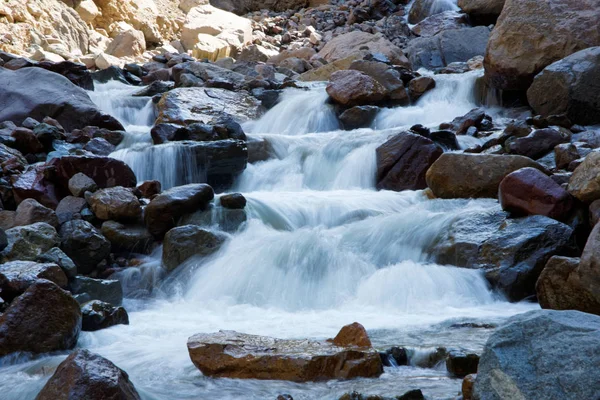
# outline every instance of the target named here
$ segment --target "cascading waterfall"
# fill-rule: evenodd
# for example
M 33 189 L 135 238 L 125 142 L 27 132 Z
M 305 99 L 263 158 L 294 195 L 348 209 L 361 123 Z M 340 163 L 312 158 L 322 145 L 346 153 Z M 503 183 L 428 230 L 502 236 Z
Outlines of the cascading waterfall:
M 396 395 L 418 387 L 431 399 L 448 398 L 459 390 L 460 380 L 449 378 L 442 369 L 421 369 L 416 362 L 407 367 L 387 368 L 382 378 L 335 382 L 298 384 L 289 382 L 207 379 L 190 362 L 186 347 L 186 338 L 195 333 L 228 329 L 277 337 L 316 338 L 333 337 L 344 324 L 359 321 L 368 328 L 374 345 L 382 349 L 395 345 L 409 346 L 415 354 L 431 354 L 431 349 L 442 345 L 480 351 L 490 330 L 451 327 L 456 322 L 498 323 L 511 315 L 536 307 L 530 304 L 510 304 L 491 290 L 480 271 L 437 265 L 429 258 L 429 249 L 451 223 L 472 213 L 493 211 L 499 207 L 494 200 L 428 200 L 422 192 L 375 191 L 375 149 L 394 133 L 418 123 L 431 126 L 447 121 L 476 107 L 472 89 L 479 73 L 436 77 L 438 85 L 414 106 L 383 110 L 370 129 L 340 131 L 331 110 L 327 106 L 322 86 L 287 91 L 279 104 L 258 121 L 243 125 L 249 136 L 269 142 L 274 158 L 249 165 L 232 190 L 241 191 L 247 199 L 247 223 L 230 235 L 223 247 L 209 258 L 188 260 L 160 284 L 160 251 L 141 268 L 128 270 L 119 275 L 131 297 L 124 301 L 130 315 L 130 323 L 95 332 L 82 332 L 78 345 L 103 355 L 128 372 L 144 400 L 191 399 L 271 399 L 288 392 L 296 399 L 337 399 L 345 392 L 356 390 L 369 394 Z M 176 162 L 178 146 L 148 146 L 151 110 L 149 98 L 130 103 L 131 89 L 110 83 L 92 97 L 107 111 L 112 110 L 138 140 L 127 141 L 114 155 L 128 162 L 141 179 L 160 179 L 165 187 L 182 183 L 176 177 L 187 160 Z M 0 384 L 5 399 L 33 399 L 64 354 L 31 359 L 9 360 L 0 370 Z M 132 126 L 144 126 L 137 134 Z M 137 290 L 134 286 L 138 281 L 144 284 Z M 184 179 L 202 179 L 195 175 Z

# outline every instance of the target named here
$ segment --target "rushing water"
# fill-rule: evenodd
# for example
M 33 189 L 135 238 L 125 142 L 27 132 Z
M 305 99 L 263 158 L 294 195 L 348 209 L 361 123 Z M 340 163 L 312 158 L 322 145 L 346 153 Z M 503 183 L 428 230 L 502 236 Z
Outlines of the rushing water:
M 324 87 L 314 86 L 308 91 L 289 89 L 278 105 L 259 120 L 243 126 L 250 136 L 270 142 L 275 158 L 249 165 L 233 189 L 246 195 L 248 222 L 228 239 L 220 251 L 206 260 L 190 260 L 164 280 L 158 254 L 151 256 L 141 268 L 132 268 L 120 274 L 127 294 L 125 304 L 130 316 L 130 325 L 82 333 L 78 345 L 103 355 L 127 371 L 144 399 L 275 399 L 278 394 L 289 393 L 296 399 L 336 399 L 345 392 L 356 390 L 369 394 L 398 395 L 415 388 L 421 388 L 429 399 L 451 398 L 459 392 L 461 381 L 447 376 L 444 367 L 422 368 L 418 362 L 437 347 L 460 348 L 480 352 L 491 330 L 464 326 L 465 322 L 497 324 L 509 316 L 538 306 L 530 304 L 511 304 L 490 290 L 481 272 L 433 264 L 428 255 L 429 248 L 452 221 L 473 213 L 498 209 L 496 200 L 428 200 L 422 192 L 374 191 L 375 149 L 397 130 L 419 123 L 432 126 L 463 114 L 476 106 L 473 91 L 478 72 L 455 76 L 439 76 L 437 88 L 424 96 L 416 106 L 383 110 L 370 129 L 339 131 L 332 111 L 325 103 Z M 325 338 L 334 336 L 343 325 L 359 320 L 368 330 L 375 346 L 381 350 L 394 346 L 412 347 L 413 365 L 387 368 L 381 378 L 299 384 L 288 382 L 204 378 L 191 362 L 185 345 L 189 335 L 226 329 L 285 338 Z M 99 86 L 93 97 L 98 105 L 121 120 L 129 131 L 125 143 L 112 155 L 129 162 L 139 179 L 160 179 L 166 187 L 201 180 L 193 159 L 186 158 L 182 145 L 150 146 L 149 132 L 154 111 L 150 98 L 132 98 L 133 89 L 114 83 Z M 3 400 L 33 399 L 65 354 L 34 358 L 10 357 L 0 361 L 0 387 Z

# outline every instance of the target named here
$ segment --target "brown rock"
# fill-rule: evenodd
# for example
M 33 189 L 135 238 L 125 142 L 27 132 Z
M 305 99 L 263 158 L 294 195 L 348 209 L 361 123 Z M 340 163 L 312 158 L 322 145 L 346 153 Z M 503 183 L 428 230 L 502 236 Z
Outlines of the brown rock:
M 168 231 L 164 238 L 162 259 L 163 267 L 168 271 L 172 271 L 188 259 L 194 256 L 200 257 L 204 257 L 214 253 L 219 250 L 224 241 L 224 237 L 218 235 L 194 225 L 186 225 L 174 228 Z
M 50 165 L 56 168 L 56 183 L 67 190 L 69 180 L 76 174 L 80 172 L 84 174 L 93 180 L 99 188 L 105 188 L 117 186 L 130 187 L 135 187 L 137 182 L 135 175 L 129 166 L 122 161 L 106 157 L 70 156 L 64 156 L 66 157 L 56 158 L 49 162 Z
M 2 356 L 16 352 L 46 353 L 47 352 L 72 349 L 76 344 L 81 328 L 81 311 L 78 303 L 69 293 L 61 289 L 55 284 L 46 280 L 39 280 L 28 288 L 23 294 L 13 301 L 7 310 L 0 318 L 0 355 Z
M 463 400 L 472 400 L 473 398 L 473 389 L 475 381 L 477 374 L 470 374 L 465 377 L 464 378 L 462 384 L 462 392 Z
M 535 75 L 548 65 L 578 51 L 586 48 L 600 45 L 600 31 L 598 27 L 600 11 L 600 3 L 596 0 L 506 0 L 503 10 L 490 37 L 484 61 L 487 81 L 493 87 L 505 90 L 526 90 L 532 82 Z
M 359 71 L 367 75 L 376 80 L 379 84 L 385 88 L 385 95 L 386 99 L 397 105 L 406 105 L 409 101 L 408 94 L 405 88 L 400 72 L 386 64 L 381 62 L 364 60 L 356 60 L 350 65 L 349 69 Z
M 140 396 L 130 381 L 127 373 L 108 360 L 85 349 L 81 349 L 74 352 L 61 363 L 36 398 L 36 400 L 71 400 L 75 399 L 96 400 L 139 400 Z
M 221 331 L 213 334 L 198 334 L 188 338 L 188 349 L 193 363 L 205 376 L 245 379 L 287 380 L 296 382 L 319 381 L 334 379 L 350 379 L 358 377 L 378 377 L 384 370 L 378 353 L 372 349 L 359 349 L 338 347 L 327 341 L 285 340 L 239 333 L 231 331 Z
M 44 151 L 44 147 L 40 141 L 36 137 L 32 130 L 25 128 L 17 128 L 12 132 L 11 136 L 15 139 L 14 146 L 17 150 L 24 154 L 33 153 L 31 154 L 39 153 Z
M 348 347 L 352 346 L 365 347 L 372 347 L 372 345 L 369 337 L 364 326 L 357 322 L 344 326 L 332 341 L 334 345 L 341 347 Z
M 29 261 L 15 261 L 1 264 L 0 265 L 0 283 L 1 297 L 7 302 L 11 301 L 16 297 L 22 294 L 34 283 L 40 279 L 46 279 L 54 283 L 63 288 L 67 287 L 68 281 L 66 275 L 60 267 L 53 263 L 40 263 Z
M 145 181 L 140 184 L 137 189 L 140 191 L 141 197 L 150 199 L 154 196 L 160 193 L 162 189 L 160 181 L 155 180 Z
M 545 174 L 537 169 L 529 167 L 512 172 L 503 179 L 499 187 L 499 200 L 504 210 L 517 215 L 542 215 L 559 220 L 565 220 L 568 216 L 573 204 L 573 200 L 570 194 Z
M 408 88 L 410 97 L 413 102 L 415 102 L 421 97 L 428 91 L 435 88 L 436 84 L 435 80 L 430 77 L 422 76 L 424 77 L 419 77 L 414 79 L 409 82 Z
M 21 202 L 28 198 L 35 199 L 41 204 L 51 209 L 55 209 L 59 203 L 57 190 L 54 184 L 47 179 L 44 170 L 46 169 L 42 166 L 33 166 L 26 172 L 18 176 L 18 177 L 13 184 L 13 190 L 16 202 Z
M 146 225 L 151 234 L 158 238 L 162 238 L 166 232 L 175 226 L 177 221 L 182 215 L 191 213 L 201 209 L 205 209 L 214 197 L 214 193 L 211 187 L 205 184 L 190 184 L 169 189 L 154 198 L 146 208 L 144 216 Z
M 130 188 L 129 189 L 117 186 L 112 188 L 100 189 L 87 198 L 92 210 L 97 217 L 102 220 L 131 220 L 140 217 L 142 213 L 141 204 Z
M 526 156 L 536 160 L 547 154 L 558 145 L 569 141 L 570 137 L 566 134 L 552 128 L 536 129 L 525 137 L 520 137 L 510 138 L 506 141 L 504 146 L 506 151 L 511 154 L 516 154 Z
M 331 75 L 331 79 L 326 89 L 330 97 L 337 103 L 346 106 L 351 106 L 377 103 L 383 100 L 385 96 L 385 89 L 376 80 L 361 72 L 353 70 L 336 71 Z
M 148 254 L 153 250 L 154 239 L 145 226 L 136 224 L 132 225 L 127 225 L 114 221 L 106 221 L 102 224 L 101 231 L 102 233 L 111 244 L 112 251 L 116 253 L 123 252 L 128 253 L 132 252 L 135 253 Z
M 42 205 L 34 199 L 27 199 L 22 201 L 17 208 L 13 226 L 23 226 L 32 224 L 38 222 L 44 222 L 54 227 L 58 227 L 58 220 L 55 211 Z
M 427 172 L 426 179 L 428 185 L 436 196 L 440 198 L 480 198 L 484 197 L 497 198 L 499 185 L 508 174 L 522 168 L 532 167 L 543 171 L 542 166 L 527 157 L 511 155 L 471 154 L 445 153 L 440 156 Z
M 418 135 L 407 132 L 403 132 L 393 137 L 376 149 L 377 159 L 377 189 L 382 189 L 398 191 L 407 190 L 418 190 L 427 188 L 426 175 L 428 170 L 431 166 L 443 153 L 442 149 L 429 139 Z
M 568 190 L 573 196 L 586 203 L 590 203 L 597 199 L 600 199 L 600 153 L 594 152 L 587 155 L 582 164 L 575 169 L 569 181 Z
M 77 173 L 71 177 L 68 182 L 68 188 L 72 195 L 76 197 L 83 197 L 84 193 L 87 191 L 94 193 L 97 189 L 97 184 L 89 177 L 82 173 Z

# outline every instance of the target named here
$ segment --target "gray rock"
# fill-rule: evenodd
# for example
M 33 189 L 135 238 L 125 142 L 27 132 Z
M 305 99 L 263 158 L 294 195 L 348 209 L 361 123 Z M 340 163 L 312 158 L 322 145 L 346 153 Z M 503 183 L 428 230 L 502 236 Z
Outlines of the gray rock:
M 110 254 L 110 243 L 93 225 L 86 221 L 80 220 L 73 220 L 63 224 L 60 230 L 61 248 L 75 263 L 80 274 L 88 274 L 92 272 L 98 264 Z
M 82 331 L 95 331 L 111 327 L 112 326 L 121 324 L 128 325 L 129 321 L 128 315 L 124 307 L 116 307 L 108 303 L 97 300 L 93 300 L 82 305 Z
M 60 225 L 68 221 L 75 219 L 82 219 L 81 213 L 87 207 L 87 203 L 84 198 L 69 196 L 65 196 L 59 203 L 56 209 L 56 214 Z
M 538 310 L 515 316 L 509 319 L 506 324 L 495 331 L 486 343 L 480 362 L 474 389 L 473 400 L 513 400 L 517 399 L 538 400 L 575 400 L 600 398 L 600 386 L 595 371 L 600 370 L 600 317 L 575 311 L 560 311 Z
M 8 241 L 8 245 L 0 254 L 0 261 L 5 262 L 15 260 L 35 261 L 41 254 L 58 245 L 60 241 L 55 228 L 43 222 L 39 222 L 31 225 L 16 227 L 7 230 L 6 234 Z
M 67 285 L 68 281 L 65 274 L 58 265 L 51 263 L 39 263 L 31 261 L 14 261 L 6 263 L 0 264 L 0 292 L 2 299 L 8 302 L 25 292 L 30 286 L 40 279 L 45 279 L 55 283 L 64 289 Z
M 71 292 L 75 295 L 80 295 L 87 294 L 87 296 L 79 296 L 82 298 L 86 298 L 90 300 L 98 300 L 115 305 L 119 306 L 122 304 L 123 296 L 123 290 L 120 281 L 116 280 L 93 279 L 93 278 L 79 276 L 72 280 L 71 285 Z
M 201 257 L 205 257 L 218 251 L 225 240 L 223 236 L 215 234 L 199 227 L 194 225 L 187 225 L 171 229 L 165 236 L 163 246 L 162 265 L 168 271 L 172 271 L 188 259 L 195 256 Z
M 112 251 L 116 253 L 123 252 L 128 253 L 132 252 L 134 253 L 149 254 L 153 247 L 154 239 L 146 227 L 142 225 L 127 225 L 114 221 L 107 221 L 102 224 L 101 231 L 104 236 L 110 241 L 111 245 Z
M 86 191 L 95 192 L 98 188 L 95 182 L 89 177 L 82 173 L 77 173 L 71 177 L 68 182 L 68 186 L 69 190 L 73 196 L 78 197 L 82 197 Z
M 37 261 L 44 263 L 53 263 L 57 265 L 61 268 L 68 278 L 74 278 L 77 274 L 77 268 L 74 262 L 58 247 L 54 247 L 38 257 Z
M 58 220 L 55 211 L 42 205 L 34 199 L 26 199 L 21 202 L 17 208 L 14 223 L 15 226 L 24 226 L 39 222 L 44 222 L 56 228 L 58 225 Z

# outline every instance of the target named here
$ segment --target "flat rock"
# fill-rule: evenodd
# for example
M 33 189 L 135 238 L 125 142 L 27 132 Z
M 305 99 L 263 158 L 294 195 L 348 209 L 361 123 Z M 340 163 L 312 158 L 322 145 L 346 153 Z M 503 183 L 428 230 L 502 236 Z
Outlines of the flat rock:
M 68 281 L 67 277 L 60 267 L 53 263 L 39 263 L 31 261 L 14 261 L 6 263 L 0 264 L 0 293 L 2 298 L 7 302 L 22 294 L 33 284 L 40 279 L 45 279 L 54 283 L 63 288 L 66 288 Z

